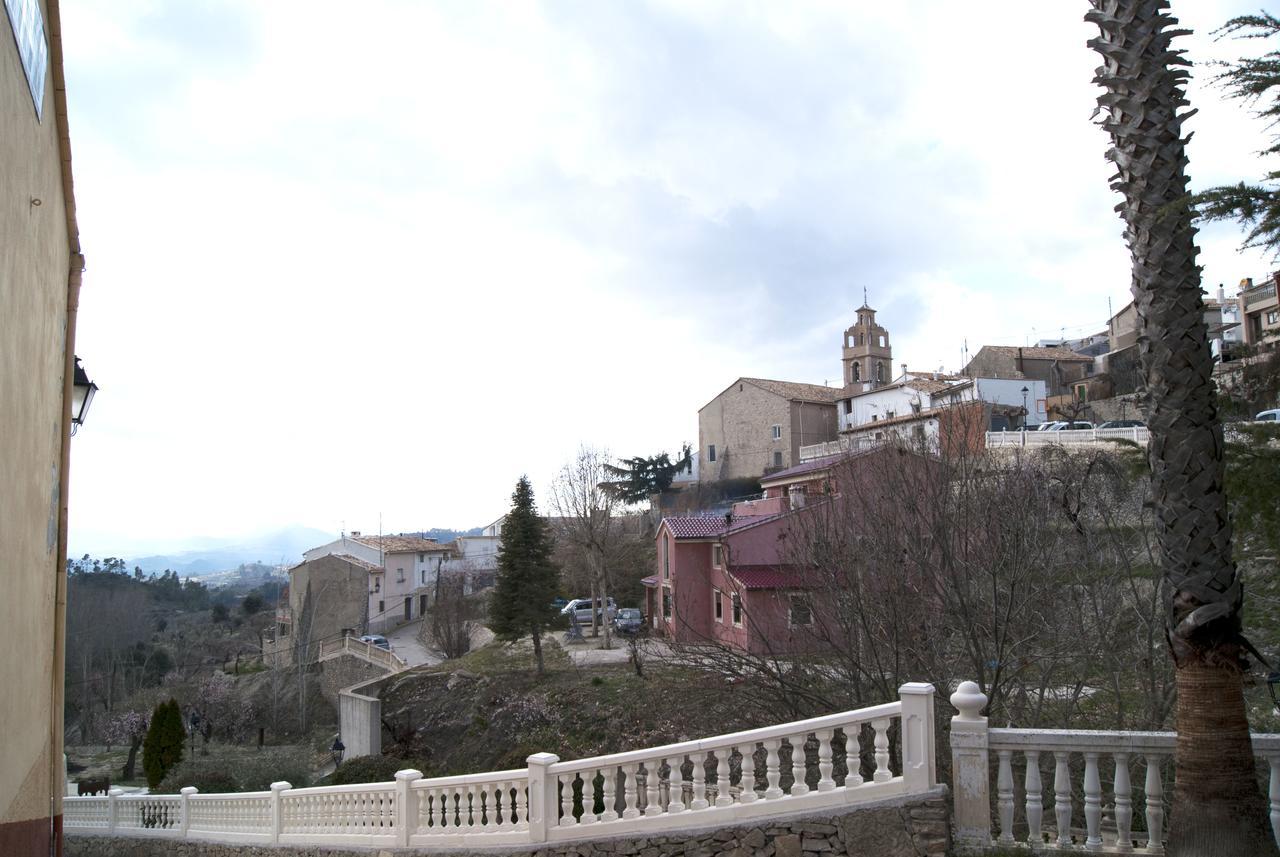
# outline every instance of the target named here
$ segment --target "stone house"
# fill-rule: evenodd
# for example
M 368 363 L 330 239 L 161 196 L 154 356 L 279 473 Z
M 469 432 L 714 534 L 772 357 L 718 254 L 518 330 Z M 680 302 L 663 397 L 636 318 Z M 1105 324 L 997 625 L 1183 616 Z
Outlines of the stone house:
M 699 410 L 700 480 L 711 481 L 760 476 L 798 463 L 800 446 L 834 440 L 836 436 L 836 400 L 840 390 L 819 385 L 743 377 L 738 379 Z
M 964 368 L 963 374 L 972 377 L 999 379 L 1038 380 L 1044 382 L 1049 397 L 1070 393 L 1072 383 L 1091 375 L 1094 357 L 1081 355 L 1061 347 L 987 346 L 981 348 Z
M 370 626 L 370 595 L 376 578 L 383 574 L 381 566 L 350 554 L 325 553 L 303 561 L 289 569 L 288 606 L 277 610 L 274 640 L 264 643 L 264 655 L 281 663 L 292 663 L 301 646 L 305 647 L 304 656 L 313 661 L 318 654 L 318 641 L 337 639 L 344 635 L 362 635 L 375 631 Z

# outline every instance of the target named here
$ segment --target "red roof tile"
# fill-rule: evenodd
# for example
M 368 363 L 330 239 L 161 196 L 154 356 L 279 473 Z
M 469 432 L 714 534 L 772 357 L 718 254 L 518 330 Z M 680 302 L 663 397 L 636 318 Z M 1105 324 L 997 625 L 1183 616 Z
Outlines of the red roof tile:
M 671 533 L 678 539 L 712 538 L 723 534 L 726 529 L 726 522 L 723 516 L 677 516 L 665 518 L 663 522 Z
M 781 568 L 777 566 L 748 566 L 731 566 L 728 570 L 729 574 L 747 590 L 793 589 L 806 588 L 813 588 L 815 582 L 803 572 Z

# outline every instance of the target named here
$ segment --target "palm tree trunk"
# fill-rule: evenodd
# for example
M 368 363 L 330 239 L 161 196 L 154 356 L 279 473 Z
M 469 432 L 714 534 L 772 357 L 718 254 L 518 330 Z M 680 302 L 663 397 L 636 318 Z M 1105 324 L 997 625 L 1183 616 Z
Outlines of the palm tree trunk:
M 1177 21 L 1168 14 L 1168 0 L 1090 0 L 1093 8 L 1086 16 L 1102 33 L 1088 43 L 1105 60 L 1094 80 L 1107 91 L 1097 100 L 1114 147 L 1106 154 L 1118 169 L 1111 186 L 1125 197 L 1119 206 L 1132 259 L 1132 289 L 1140 325 L 1139 346 L 1148 403 L 1149 448 L 1156 536 L 1160 550 L 1167 639 L 1177 672 L 1177 773 L 1167 853 L 1176 857 L 1278 854 L 1256 781 L 1243 696 L 1240 636 L 1242 592 L 1231 552 L 1231 529 L 1223 486 L 1223 447 L 1203 311 L 1191 209 L 1188 204 L 1185 144 L 1181 129 L 1186 63 L 1171 46 L 1172 38 L 1187 31 L 1165 29 Z

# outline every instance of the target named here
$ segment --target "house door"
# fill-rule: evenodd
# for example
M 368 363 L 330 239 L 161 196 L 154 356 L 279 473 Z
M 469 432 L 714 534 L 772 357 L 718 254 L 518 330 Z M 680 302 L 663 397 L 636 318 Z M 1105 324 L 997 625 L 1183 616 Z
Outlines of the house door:
M 412 618 L 412 599 L 411 596 L 404 599 L 404 618 L 406 622 Z
M 420 598 L 419 615 L 421 616 L 425 615 L 427 611 L 428 599 L 427 594 L 420 594 Z

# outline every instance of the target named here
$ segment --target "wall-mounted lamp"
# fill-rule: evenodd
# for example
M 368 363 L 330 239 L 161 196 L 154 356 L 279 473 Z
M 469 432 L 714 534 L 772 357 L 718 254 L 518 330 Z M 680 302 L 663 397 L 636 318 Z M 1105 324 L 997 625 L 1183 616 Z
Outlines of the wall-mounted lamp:
M 89 379 L 81 364 L 80 359 L 76 356 L 74 370 L 72 400 L 72 423 L 71 434 L 74 436 L 79 427 L 83 424 L 94 396 L 98 389 L 97 385 Z

